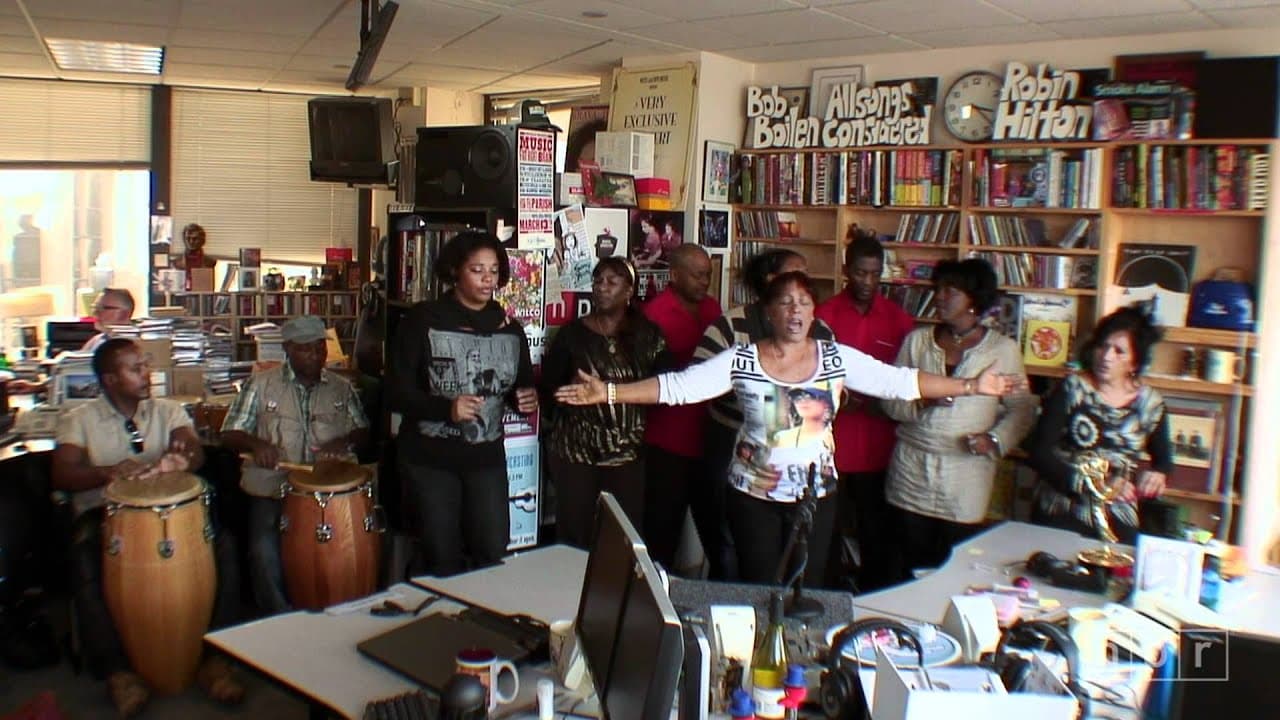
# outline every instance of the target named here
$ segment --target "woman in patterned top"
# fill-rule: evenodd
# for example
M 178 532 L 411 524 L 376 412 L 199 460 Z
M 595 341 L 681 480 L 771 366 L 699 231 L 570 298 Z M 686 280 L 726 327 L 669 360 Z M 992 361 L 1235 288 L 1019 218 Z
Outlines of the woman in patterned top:
M 734 390 L 745 416 L 729 475 L 728 519 L 734 534 L 741 578 L 750 583 L 772 582 L 799 502 L 805 499 L 809 477 L 813 477 L 817 507 L 809 537 L 806 582 L 819 583 L 824 573 L 834 518 L 835 466 L 830 442 L 774 442 L 778 432 L 803 425 L 805 418 L 792 416 L 793 404 L 817 391 L 827 394 L 833 408 L 827 415 L 825 436 L 831 435 L 830 418 L 837 411 L 843 387 L 872 396 L 908 398 L 982 394 L 1001 395 L 1025 387 L 1025 380 L 990 370 L 973 379 L 950 378 L 884 364 L 850 347 L 810 337 L 816 296 L 811 280 L 801 272 L 780 274 L 769 284 L 763 297 L 772 333 L 754 344 L 732 347 L 702 363 L 637 382 L 614 384 L 580 370 L 578 383 L 557 389 L 556 399 L 567 404 L 693 404 Z
M 645 427 L 645 410 L 639 406 L 591 407 L 557 406 L 552 400 L 556 388 L 574 379 L 576 370 L 586 370 L 614 382 L 628 382 L 652 376 L 665 358 L 665 341 L 659 328 L 631 305 L 635 289 L 636 273 L 627 260 L 613 256 L 599 260 L 592 275 L 593 310 L 557 331 L 544 359 L 540 386 L 548 431 L 545 436 L 549 470 L 557 492 L 557 540 L 585 549 L 590 542 L 597 496 L 602 490 L 613 493 L 634 524 L 641 525 L 644 507 L 644 463 L 640 453 Z
M 1138 528 L 1137 499 L 1157 497 L 1164 491 L 1167 474 L 1172 468 L 1172 452 L 1164 403 L 1160 393 L 1142 382 L 1141 375 L 1161 334 L 1142 309 L 1130 307 L 1118 310 L 1101 320 L 1080 354 L 1084 371 L 1066 377 L 1048 398 L 1036 430 L 1029 439 L 1029 463 L 1039 475 L 1033 520 L 1038 523 L 1070 529 L 1092 537 L 1101 537 L 1095 518 L 1095 500 L 1082 486 L 1082 479 L 1076 469 L 1081 452 L 1094 452 L 1109 461 L 1113 475 L 1124 477 L 1118 500 L 1105 506 L 1112 528 L 1122 542 L 1133 542 Z M 1136 468 L 1142 452 L 1150 456 L 1152 469 L 1138 473 L 1136 486 L 1126 477 Z

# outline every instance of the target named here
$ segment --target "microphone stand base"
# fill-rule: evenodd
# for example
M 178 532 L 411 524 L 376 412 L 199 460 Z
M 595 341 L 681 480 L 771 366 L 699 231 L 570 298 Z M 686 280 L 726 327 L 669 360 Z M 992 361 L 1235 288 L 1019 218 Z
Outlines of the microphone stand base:
M 810 626 L 825 614 L 825 609 L 821 602 L 815 598 L 792 594 L 785 602 L 784 614 L 787 618 L 799 620 Z

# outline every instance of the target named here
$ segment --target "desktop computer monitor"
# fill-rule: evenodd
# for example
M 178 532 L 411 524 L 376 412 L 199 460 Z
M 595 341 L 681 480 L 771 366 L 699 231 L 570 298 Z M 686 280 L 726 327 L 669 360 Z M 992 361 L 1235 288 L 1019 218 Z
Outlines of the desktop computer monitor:
M 680 621 L 641 538 L 611 493 L 600 493 L 594 535 L 581 594 L 576 627 L 579 642 L 592 675 L 603 718 L 607 720 L 668 720 L 674 703 L 683 659 L 683 635 Z
M 1280 705 L 1280 685 L 1275 681 L 1276 669 L 1280 667 L 1280 639 L 1229 630 L 1185 628 L 1179 632 L 1178 667 L 1177 679 L 1173 681 L 1169 720 L 1195 720 L 1218 717 L 1236 720 L 1270 720 L 1277 716 L 1276 708 Z

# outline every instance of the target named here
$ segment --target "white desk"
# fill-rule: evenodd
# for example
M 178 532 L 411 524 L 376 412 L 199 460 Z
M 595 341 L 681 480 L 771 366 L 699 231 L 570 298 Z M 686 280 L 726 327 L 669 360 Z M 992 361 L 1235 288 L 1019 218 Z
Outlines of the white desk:
M 368 701 L 418 689 L 415 683 L 359 653 L 356 643 L 415 620 L 412 616 L 374 617 L 367 610 L 340 615 L 317 612 L 292 612 L 209 633 L 204 638 L 213 646 L 287 686 L 339 717 L 359 720 Z M 578 549 L 556 546 L 509 556 L 502 565 L 450 578 L 415 578 L 417 582 L 502 613 L 523 613 L 545 621 L 575 617 L 588 554 Z M 399 584 L 390 589 L 407 596 L 400 604 L 412 607 L 429 595 L 426 591 L 408 584 Z M 429 612 L 459 612 L 463 606 L 442 600 L 431 607 Z
M 1033 576 L 1020 564 L 1036 551 L 1046 551 L 1064 560 L 1072 561 L 1080 550 L 1099 546 L 1099 542 L 1068 531 L 1017 522 L 1006 522 L 969 539 L 954 548 L 947 563 L 923 578 L 884 590 L 859 596 L 853 601 L 858 615 L 886 615 L 938 624 L 942 622 L 951 597 L 964 592 L 971 585 L 1010 584 L 1015 576 L 1027 576 L 1041 596 L 1059 600 L 1063 607 L 1102 606 L 1108 601 L 1104 595 L 1055 588 L 1045 580 Z

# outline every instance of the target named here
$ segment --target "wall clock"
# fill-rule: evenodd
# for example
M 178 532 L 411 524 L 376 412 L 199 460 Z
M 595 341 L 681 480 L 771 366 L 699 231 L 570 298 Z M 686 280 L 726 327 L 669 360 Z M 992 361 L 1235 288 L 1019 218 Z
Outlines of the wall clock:
M 953 83 L 945 95 L 944 109 L 944 121 L 949 132 L 960 140 L 971 142 L 987 141 L 992 137 L 996 111 L 1003 82 L 999 76 L 985 71 L 973 71 L 962 76 Z

